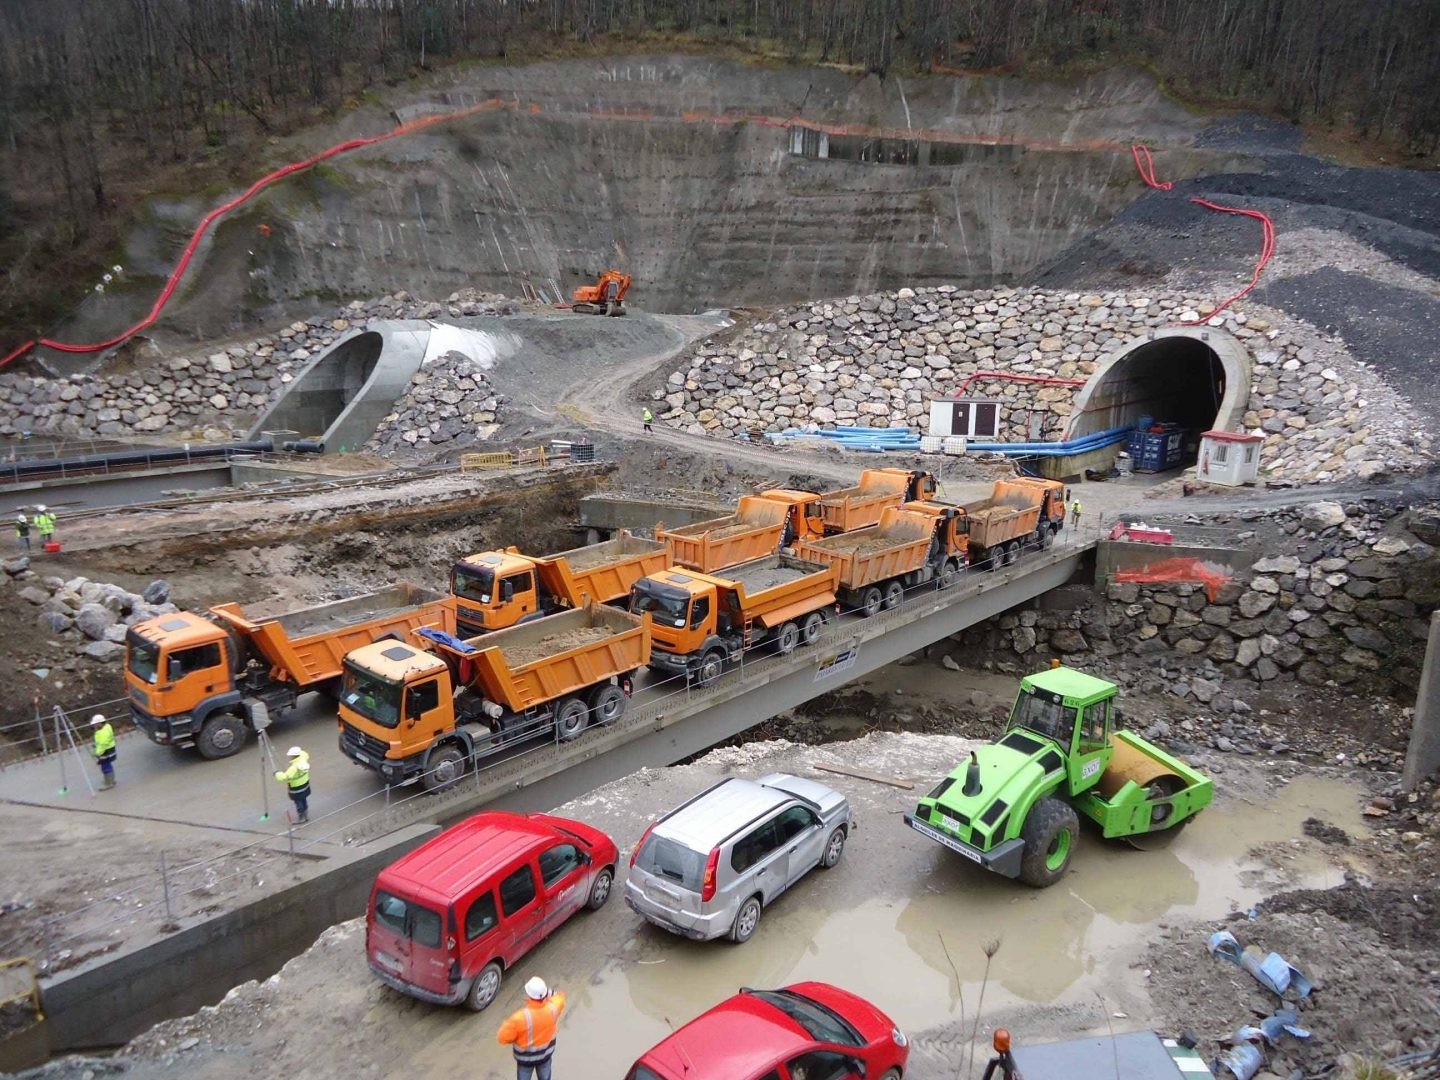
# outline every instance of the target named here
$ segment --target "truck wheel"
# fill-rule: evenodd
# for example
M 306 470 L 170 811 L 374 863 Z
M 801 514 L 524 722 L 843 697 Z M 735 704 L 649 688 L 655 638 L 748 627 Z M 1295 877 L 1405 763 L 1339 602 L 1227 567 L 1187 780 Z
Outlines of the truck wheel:
M 599 688 L 591 697 L 590 706 L 592 722 L 599 724 L 608 724 L 617 720 L 624 714 L 626 706 L 626 698 L 622 689 L 615 685 L 606 685 Z
M 794 652 L 799 643 L 800 637 L 799 627 L 792 621 L 787 621 L 779 629 L 776 636 L 776 653 L 782 656 L 789 655 Z
M 695 675 L 695 682 L 702 687 L 710 686 L 719 679 L 724 669 L 724 655 L 719 649 L 712 649 L 704 654 Z
M 429 757 L 427 767 L 422 775 L 422 784 L 426 791 L 433 793 L 443 790 L 453 785 L 463 777 L 466 771 L 466 757 L 462 749 L 452 743 L 441 748 Z
M 465 1000 L 466 1007 L 473 1011 L 478 1012 L 484 1010 L 497 996 L 503 976 L 503 969 L 498 961 L 491 961 L 475 976 Z
M 819 639 L 824 630 L 825 618 L 820 612 L 811 612 L 804 620 L 801 627 L 801 639 L 803 644 L 807 646 L 814 645 Z
M 870 587 L 862 594 L 861 605 L 864 617 L 868 618 L 878 614 L 883 604 L 883 595 L 877 587 Z
M 741 904 L 730 932 L 731 939 L 736 943 L 743 943 L 749 940 L 754 934 L 760 920 L 762 908 L 760 898 L 756 896 L 752 896 Z
M 583 731 L 589 718 L 589 709 L 583 700 L 572 697 L 565 700 L 558 708 L 555 722 L 560 741 L 568 741 L 573 739 Z
M 1021 548 L 1021 544 L 1019 540 L 1012 540 L 1006 545 L 1004 555 L 1004 565 L 1009 566 L 1017 562 L 1020 556 Z
M 1079 826 L 1077 814 L 1071 806 L 1057 798 L 1047 797 L 1042 799 L 1032 808 L 1021 833 L 1024 845 L 1019 879 L 1035 888 L 1048 887 L 1060 879 L 1068 868 L 1078 836 Z
M 1042 549 L 1048 549 L 1053 545 L 1056 533 L 1056 529 L 1047 524 L 1042 526 L 1039 531 L 1040 545 Z
M 883 600 L 885 610 L 891 610 L 900 606 L 904 598 L 904 588 L 899 582 L 893 581 L 886 586 Z
M 946 559 L 940 569 L 938 577 L 938 589 L 945 590 L 951 588 L 959 578 L 959 569 L 955 559 Z
M 196 741 L 196 747 L 203 758 L 214 760 L 229 757 L 239 752 L 247 741 L 248 732 L 243 720 L 233 714 L 224 713 L 211 716 L 205 721 Z
M 1000 548 L 982 548 L 973 565 L 980 571 L 994 571 L 997 567 Z

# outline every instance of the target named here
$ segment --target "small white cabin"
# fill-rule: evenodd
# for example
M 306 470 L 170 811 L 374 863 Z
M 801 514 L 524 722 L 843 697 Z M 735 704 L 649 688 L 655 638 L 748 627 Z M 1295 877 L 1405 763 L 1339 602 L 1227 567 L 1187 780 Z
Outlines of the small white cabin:
M 1196 468 L 1197 479 L 1202 482 L 1228 486 L 1241 486 L 1254 483 L 1258 473 L 1262 436 L 1238 432 L 1211 430 L 1202 433 Z

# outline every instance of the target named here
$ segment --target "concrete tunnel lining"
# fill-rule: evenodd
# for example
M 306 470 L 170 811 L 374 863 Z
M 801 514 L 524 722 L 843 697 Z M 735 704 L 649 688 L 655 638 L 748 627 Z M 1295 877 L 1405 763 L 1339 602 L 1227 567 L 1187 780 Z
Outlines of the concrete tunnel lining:
M 1142 416 L 1153 416 L 1157 421 L 1174 420 L 1197 433 L 1209 429 L 1240 431 L 1250 395 L 1253 360 L 1247 348 L 1229 333 L 1212 327 L 1176 327 L 1152 330 L 1143 336 L 1130 338 L 1106 354 L 1073 401 L 1073 410 L 1065 438 L 1073 438 L 1112 428 L 1132 424 Z

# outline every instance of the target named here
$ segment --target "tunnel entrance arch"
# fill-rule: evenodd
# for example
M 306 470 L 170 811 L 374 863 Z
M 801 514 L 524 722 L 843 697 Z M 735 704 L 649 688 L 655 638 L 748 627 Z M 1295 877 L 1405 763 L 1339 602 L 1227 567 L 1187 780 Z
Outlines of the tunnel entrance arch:
M 1093 375 L 1075 397 L 1066 436 L 1071 439 L 1112 428 L 1134 424 L 1141 417 L 1177 422 L 1195 434 L 1211 429 L 1239 431 L 1251 390 L 1253 360 L 1246 346 L 1227 332 L 1209 327 L 1179 327 L 1154 330 L 1143 336 L 1129 339 L 1103 357 Z

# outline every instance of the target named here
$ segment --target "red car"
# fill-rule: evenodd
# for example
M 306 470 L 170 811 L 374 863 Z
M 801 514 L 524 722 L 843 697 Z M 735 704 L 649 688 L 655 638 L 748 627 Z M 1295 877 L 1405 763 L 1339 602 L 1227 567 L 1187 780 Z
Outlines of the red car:
M 610 896 L 619 852 L 608 835 L 583 823 L 549 815 L 484 812 L 446 830 L 381 871 L 372 892 L 367 923 L 367 953 L 371 971 L 390 987 L 425 1001 L 440 1004 L 464 1003 L 477 1012 L 493 1002 L 505 972 L 580 909 L 598 910 Z
M 884 1013 L 865 1000 L 827 983 L 802 982 L 775 991 L 744 990 L 693 1020 L 645 1053 L 627 1073 L 626 1080 L 887 1080 L 899 1080 L 908 1058 L 908 1039 Z

